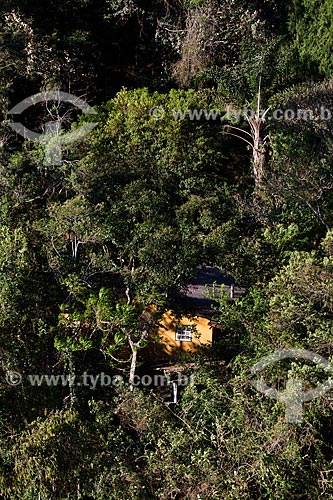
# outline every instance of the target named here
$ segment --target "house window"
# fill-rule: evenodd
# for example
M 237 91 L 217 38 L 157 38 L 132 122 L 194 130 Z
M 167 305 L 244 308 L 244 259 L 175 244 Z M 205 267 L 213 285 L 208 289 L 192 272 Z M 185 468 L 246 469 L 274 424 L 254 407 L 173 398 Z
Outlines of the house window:
M 191 342 L 192 340 L 192 327 L 190 326 L 178 326 L 176 332 L 176 340 L 179 341 L 186 341 Z

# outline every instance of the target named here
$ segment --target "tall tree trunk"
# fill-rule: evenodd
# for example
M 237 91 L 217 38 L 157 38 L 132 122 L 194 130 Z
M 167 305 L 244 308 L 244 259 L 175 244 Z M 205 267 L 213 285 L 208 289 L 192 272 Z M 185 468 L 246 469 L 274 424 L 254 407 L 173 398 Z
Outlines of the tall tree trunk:
M 265 172 L 265 159 L 266 161 L 265 152 L 265 148 L 261 136 L 261 127 L 262 123 L 260 117 L 254 121 L 253 148 L 253 165 L 255 184 L 256 189 L 261 185 L 264 178 Z
M 253 162 L 255 185 L 255 192 L 260 188 L 265 174 L 265 166 L 266 152 L 262 137 L 265 116 L 269 109 L 269 107 L 263 114 L 261 108 L 261 77 L 260 77 L 258 89 L 257 104 L 257 111 L 255 115 L 249 121 L 251 128 L 252 132 L 253 144 Z
M 232 125 L 225 125 L 224 127 L 227 131 L 227 133 L 240 139 L 250 146 L 252 149 L 253 171 L 255 183 L 255 188 L 254 192 L 256 195 L 259 191 L 265 176 L 265 167 L 267 149 L 265 143 L 269 136 L 263 137 L 265 125 L 265 117 L 270 108 L 268 108 L 263 112 L 261 109 L 261 85 L 259 81 L 257 104 L 257 110 L 251 110 L 251 115 L 245 114 L 245 117 L 250 127 L 250 132 Z M 239 132 L 243 133 L 245 137 L 239 135 Z
M 137 349 L 134 343 L 130 340 L 130 344 L 132 352 L 132 356 L 130 370 L 129 380 L 130 386 L 130 390 L 133 391 L 134 385 L 135 375 L 137 360 Z

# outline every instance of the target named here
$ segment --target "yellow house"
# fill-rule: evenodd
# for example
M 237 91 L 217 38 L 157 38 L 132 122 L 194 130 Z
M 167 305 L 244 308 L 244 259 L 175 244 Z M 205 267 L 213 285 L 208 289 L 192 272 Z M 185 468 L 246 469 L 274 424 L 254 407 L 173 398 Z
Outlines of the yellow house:
M 245 290 L 234 285 L 234 280 L 215 267 L 206 266 L 197 269 L 197 275 L 187 288 L 184 294 L 184 298 L 178 308 L 181 313 L 170 310 L 165 313 L 160 321 L 157 333 L 158 341 L 152 344 L 149 348 L 149 353 L 148 357 L 151 362 L 161 363 L 169 361 L 172 359 L 183 359 L 200 349 L 200 347 L 213 345 L 224 334 L 221 328 L 214 320 L 213 300 L 207 297 L 207 291 L 213 293 L 214 287 L 218 295 L 222 286 L 227 293 L 229 293 L 230 301 L 243 294 Z
M 188 353 L 195 351 L 202 345 L 206 345 L 213 342 L 213 327 L 210 322 L 209 318 L 200 315 L 192 316 L 183 316 L 179 318 L 175 318 L 173 311 L 168 311 L 163 316 L 158 332 L 159 337 L 164 350 L 165 354 L 172 357 L 173 355 L 181 352 Z

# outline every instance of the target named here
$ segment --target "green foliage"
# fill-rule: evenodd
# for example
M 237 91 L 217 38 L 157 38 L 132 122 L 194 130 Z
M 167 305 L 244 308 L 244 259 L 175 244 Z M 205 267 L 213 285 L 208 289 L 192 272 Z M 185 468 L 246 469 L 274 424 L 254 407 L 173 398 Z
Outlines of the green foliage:
M 46 89 L 61 88 L 96 104 L 99 125 L 84 140 L 62 149 L 63 166 L 44 166 L 44 145 L 24 141 L 8 130 L 9 115 L 0 127 L 0 334 L 1 375 L 0 388 L 0 495 L 6 500 L 120 500 L 211 500 L 304 499 L 333 497 L 332 465 L 332 395 L 328 393 L 302 406 L 304 420 L 298 424 L 286 423 L 285 405 L 258 393 L 250 383 L 252 366 L 264 356 L 284 347 L 310 350 L 330 360 L 333 352 L 332 119 L 320 116 L 321 107 L 332 108 L 332 82 L 312 83 L 332 75 L 332 6 L 328 0 L 276 1 L 159 0 L 153 3 L 128 0 L 4 1 L 0 9 L 0 109 L 3 114 L 25 97 Z M 82 373 L 134 375 L 135 370 L 152 373 L 140 350 L 156 341 L 158 322 L 165 311 L 181 309 L 180 295 L 199 266 L 214 265 L 231 275 L 247 293 L 231 301 L 226 291 L 213 297 L 217 305 L 210 319 L 221 328 L 220 343 L 198 351 L 185 373 L 193 376 L 190 384 L 180 389 L 178 405 L 162 403 L 159 390 L 129 386 L 87 387 L 73 383 Z M 261 81 L 261 107 L 310 110 L 314 115 L 306 120 L 265 121 L 265 170 L 261 187 L 254 195 L 248 145 L 223 131 L 223 115 L 232 109 L 256 106 Z M 327 375 L 310 361 L 286 359 L 264 369 L 261 379 L 282 391 L 290 379 L 302 380 L 305 389 L 315 388 Z M 29 127 L 39 132 L 59 107 L 50 102 L 46 109 L 37 105 L 19 118 Z M 71 376 L 69 386 L 32 386 L 28 374 L 60 374 L 63 370 Z M 77 127 L 87 119 L 70 111 L 64 128 Z M 23 375 L 21 386 L 10 386 L 5 376 L 10 369 Z M 189 110 L 219 110 L 215 118 L 189 116 Z M 246 121 L 241 117 L 231 122 L 247 137 Z M 183 87 L 196 86 L 186 91 L 174 88 L 175 80 Z
M 217 222 L 218 214 L 213 215 L 213 211 L 221 211 L 223 216 L 227 209 L 227 200 L 222 197 L 229 194 L 226 188 L 220 190 L 215 188 L 223 155 L 217 128 L 194 124 L 189 120 L 176 120 L 173 115 L 174 111 L 209 106 L 210 92 L 172 91 L 167 95 L 152 94 L 145 90 L 128 91 L 124 89 L 100 110 L 100 125 L 90 136 L 87 145 L 88 149 L 72 173 L 73 189 L 91 203 L 103 204 L 105 225 L 104 244 L 107 249 L 110 269 L 121 272 L 132 293 L 150 297 L 152 290 L 157 290 L 161 295 L 171 292 L 187 281 L 200 257 L 203 238 Z M 199 221 L 201 235 L 197 233 L 197 211 L 189 211 L 193 199 L 202 200 L 202 214 Z M 155 109 L 161 113 L 161 119 L 155 119 L 152 113 Z
M 333 14 L 331 1 L 327 0 L 323 2 L 316 0 L 305 0 L 299 1 L 293 0 L 293 7 L 290 14 L 289 28 L 294 37 L 296 47 L 304 64 L 311 68 L 318 68 L 320 74 L 328 78 L 332 75 L 332 49 L 333 45 L 332 30 L 332 24 Z
M 15 440 L 11 447 L 9 458 L 14 465 L 13 469 L 14 475 L 9 476 L 1 491 L 8 497 L 29 500 L 39 495 L 41 499 L 64 499 L 69 498 L 71 493 L 80 489 L 80 484 L 83 480 L 85 484 L 94 477 L 94 473 L 92 461 L 93 454 L 98 451 L 98 443 L 95 438 L 93 429 L 83 422 L 79 420 L 77 415 L 70 411 L 65 412 L 56 412 L 43 419 L 39 419 L 28 426 Z

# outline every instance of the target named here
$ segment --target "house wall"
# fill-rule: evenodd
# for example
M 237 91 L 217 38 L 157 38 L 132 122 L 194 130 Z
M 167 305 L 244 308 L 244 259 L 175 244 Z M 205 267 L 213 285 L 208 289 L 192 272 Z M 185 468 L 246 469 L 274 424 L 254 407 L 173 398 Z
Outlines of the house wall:
M 187 352 L 196 350 L 198 347 L 212 342 L 213 329 L 209 324 L 210 319 L 198 316 L 189 318 L 185 316 L 181 318 L 175 318 L 170 310 L 163 315 L 161 322 L 160 320 L 161 325 L 158 329 L 158 333 L 163 349 L 164 354 L 168 356 L 173 356 L 182 352 L 186 353 Z M 178 325 L 182 325 L 185 326 L 190 325 L 194 327 L 192 338 L 192 342 L 186 341 L 176 341 L 176 330 Z

